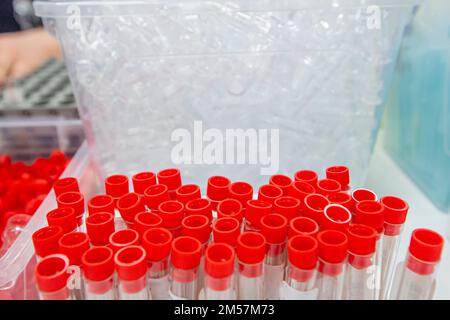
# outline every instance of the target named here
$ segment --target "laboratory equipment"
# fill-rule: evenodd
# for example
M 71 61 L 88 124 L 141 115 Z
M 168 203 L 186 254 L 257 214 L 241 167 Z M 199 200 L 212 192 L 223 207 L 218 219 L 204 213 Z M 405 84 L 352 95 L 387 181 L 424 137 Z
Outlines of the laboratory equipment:
M 70 294 L 66 285 L 69 275 L 68 271 L 69 265 L 69 260 L 65 255 L 59 254 L 52 254 L 44 258 L 37 264 L 35 273 L 36 283 L 39 291 L 39 295 L 42 300 L 70 300 Z
M 205 263 L 204 268 L 205 272 L 204 295 L 205 299 L 212 300 L 232 300 L 236 298 L 236 294 L 234 286 L 235 256 L 235 250 L 229 245 L 225 243 L 212 243 L 206 250 L 204 259 Z
M 97 247 L 92 247 L 83 254 L 81 259 L 82 265 L 83 276 L 85 280 L 85 294 L 87 300 L 114 300 L 116 297 L 116 288 L 114 276 L 115 272 L 114 253 L 110 247 L 101 246 Z

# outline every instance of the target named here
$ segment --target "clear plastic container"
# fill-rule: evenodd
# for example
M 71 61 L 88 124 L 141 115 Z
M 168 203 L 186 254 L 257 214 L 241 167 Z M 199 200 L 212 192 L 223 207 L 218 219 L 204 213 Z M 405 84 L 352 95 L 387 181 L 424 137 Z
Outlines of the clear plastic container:
M 192 183 L 203 185 L 212 173 L 250 182 L 256 187 L 281 168 L 289 173 L 303 166 L 320 171 L 338 162 L 351 168 L 353 185 L 361 184 L 372 152 L 386 89 L 404 27 L 409 21 L 414 7 L 420 0 L 292 0 L 284 1 L 256 0 L 208 1 L 200 0 L 178 1 L 86 1 L 34 1 L 35 10 L 46 26 L 60 40 L 90 146 L 103 175 L 119 172 L 131 174 L 151 168 L 156 170 L 177 165 Z M 244 159 L 235 155 L 241 149 L 245 143 L 249 152 Z M 215 154 L 211 157 L 209 137 L 215 139 Z M 227 130 L 242 129 L 241 133 Z M 219 152 L 227 149 L 235 152 Z

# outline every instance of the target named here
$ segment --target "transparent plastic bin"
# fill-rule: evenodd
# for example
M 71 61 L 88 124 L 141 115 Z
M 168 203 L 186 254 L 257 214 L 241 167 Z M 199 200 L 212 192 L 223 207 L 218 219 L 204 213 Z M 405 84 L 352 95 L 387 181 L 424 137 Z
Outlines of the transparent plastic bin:
M 134 173 L 143 170 L 178 166 L 192 182 L 204 184 L 211 172 L 248 181 L 256 187 L 266 182 L 267 176 L 279 170 L 292 174 L 297 168 L 310 168 L 318 171 L 337 163 L 351 167 L 354 186 L 363 182 L 377 133 L 385 94 L 403 31 L 418 0 L 255 0 L 209 1 L 199 0 L 177 1 L 83 1 L 34 1 L 36 13 L 42 18 L 47 29 L 54 33 L 61 43 L 90 148 L 103 176 L 116 172 Z M 243 129 L 241 144 L 230 145 L 235 139 L 226 136 L 226 129 Z M 180 145 L 180 134 L 186 136 L 184 153 L 177 157 L 176 150 Z M 215 144 L 213 157 L 208 157 L 207 147 L 213 140 Z M 241 155 L 246 154 L 245 159 L 232 156 L 230 149 Z M 270 158 L 261 157 L 267 150 Z
M 389 153 L 406 173 L 410 176 L 439 209 L 446 213 L 450 208 L 450 52 L 450 2 L 446 0 L 433 0 L 425 3 L 418 9 L 412 23 L 408 28 L 401 48 L 400 55 L 386 109 L 385 126 L 386 131 L 384 144 Z

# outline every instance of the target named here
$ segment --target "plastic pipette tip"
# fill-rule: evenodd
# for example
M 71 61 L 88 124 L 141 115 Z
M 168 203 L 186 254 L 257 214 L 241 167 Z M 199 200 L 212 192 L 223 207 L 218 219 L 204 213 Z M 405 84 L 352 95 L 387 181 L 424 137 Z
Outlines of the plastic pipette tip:
M 182 222 L 182 236 L 189 236 L 195 238 L 200 241 L 200 243 L 204 244 L 208 242 L 210 238 L 212 229 L 208 217 L 201 215 L 191 215 L 184 218 Z
M 92 245 L 97 246 L 105 246 L 109 244 L 109 239 L 111 235 L 115 232 L 115 226 L 114 215 L 108 212 L 98 212 L 91 215 L 86 219 L 86 228 Z
M 351 224 L 347 230 L 348 242 L 348 250 L 351 254 L 363 256 L 367 256 L 375 253 L 376 248 L 377 234 L 376 230 L 370 226 L 359 224 Z
M 237 238 L 240 233 L 240 224 L 238 220 L 234 218 L 230 217 L 223 217 L 225 218 L 220 218 L 215 221 L 213 225 L 213 234 L 214 242 L 221 243 L 226 243 L 235 248 L 237 243 Z
M 119 280 L 130 281 L 141 279 L 141 278 L 146 275 L 147 269 L 146 252 L 143 247 L 134 245 L 135 246 L 131 246 L 125 247 L 116 252 L 114 259 L 117 273 Z M 137 290 L 128 290 L 126 291 L 137 292 L 144 288 L 134 288 Z
M 143 211 L 143 212 L 138 213 L 135 217 L 133 228 L 138 232 L 141 237 L 148 229 L 157 228 L 161 227 L 163 222 L 162 218 L 158 215 L 154 213 L 148 212 Z
M 301 203 L 299 199 L 293 197 L 287 196 L 282 196 L 284 197 L 280 197 L 274 201 L 273 206 L 273 212 L 285 216 L 289 223 L 289 221 L 296 217 L 300 214 L 300 209 Z
M 78 192 L 67 192 L 57 197 L 57 203 L 59 208 L 73 208 L 75 212 L 75 214 L 78 220 L 82 219 L 83 215 L 85 211 L 84 200 L 84 198 L 82 194 Z
M 179 169 L 171 168 L 170 169 L 166 169 L 159 172 L 158 172 L 157 176 L 159 185 L 160 184 L 165 185 L 167 186 L 169 191 L 173 192 L 177 189 L 182 185 L 182 181 L 181 174 Z
M 301 235 L 316 236 L 319 231 L 319 226 L 316 221 L 310 218 L 306 217 L 297 217 L 293 219 L 292 219 L 289 224 L 288 237 L 291 238 L 297 235 Z
M 69 207 L 67 208 L 58 208 L 48 212 L 46 217 L 49 226 L 60 226 L 63 230 L 64 233 L 73 232 L 77 227 L 77 220 L 74 209 Z
M 36 283 L 40 291 L 45 292 L 56 292 L 66 287 L 68 279 L 70 275 L 68 269 L 70 264 L 69 260 L 65 255 L 61 254 L 53 254 L 44 258 L 37 263 L 35 271 L 35 275 Z M 62 300 L 69 297 L 62 296 Z
M 257 264 L 263 262 L 266 254 L 267 248 L 265 237 L 262 234 L 254 232 L 245 232 L 240 234 L 237 240 L 236 254 L 239 262 L 252 265 Z
M 251 225 L 253 229 L 260 230 L 261 226 L 260 222 L 262 217 L 272 213 L 272 207 L 271 203 L 265 201 L 259 200 L 249 200 L 247 203 L 247 208 L 245 214 L 245 218 L 247 222 Z
M 307 183 L 313 186 L 314 187 L 316 187 L 318 179 L 318 176 L 316 172 L 311 170 L 300 170 L 295 173 L 294 176 L 295 181 L 299 181 Z
M 426 229 L 417 229 L 412 232 L 409 248 L 409 253 L 418 259 L 422 261 L 431 263 L 435 263 L 440 261 L 443 248 L 444 244 L 444 240 L 442 236 L 436 232 L 432 230 Z
M 333 230 L 326 230 L 318 233 L 317 237 L 319 254 L 319 258 L 327 263 L 336 264 L 344 262 L 347 256 L 348 244 L 348 239 L 345 233 L 339 231 Z
M 162 219 L 162 226 L 165 228 L 172 229 L 177 228 L 181 226 L 182 219 L 184 218 L 184 205 L 180 202 L 174 200 L 170 200 L 160 204 L 158 208 L 159 214 Z
M 341 186 L 343 191 L 347 191 L 349 188 L 350 181 L 350 177 L 349 168 L 345 166 L 331 166 L 333 167 L 328 167 L 325 172 L 326 172 L 326 178 L 328 179 L 332 179 L 339 182 Z
M 168 187 L 165 185 L 157 184 L 159 185 L 154 185 L 147 188 L 144 192 L 144 200 L 146 205 L 149 209 L 153 211 L 157 211 L 160 204 L 163 202 L 170 200 L 169 194 L 168 191 Z
M 59 249 L 59 240 L 64 234 L 62 227 L 58 226 L 49 226 L 40 229 L 33 233 L 32 238 L 33 243 L 36 255 L 42 257 L 49 256 L 47 255 L 58 253 Z
M 234 270 L 235 251 L 231 246 L 225 243 L 214 243 L 209 245 L 205 253 L 205 272 L 210 276 L 214 278 L 223 278 L 231 276 L 233 274 Z
M 89 200 L 87 205 L 89 214 L 90 215 L 94 214 L 98 212 L 108 212 L 112 214 L 113 215 L 115 214 L 114 209 L 115 211 L 114 199 L 109 195 L 96 195 Z
M 185 236 L 181 236 L 174 240 L 173 239 L 171 250 L 171 259 L 172 265 L 176 268 L 186 270 L 190 270 L 194 269 L 198 267 L 200 263 L 201 253 L 201 243 L 196 239 L 192 237 Z
M 339 192 L 335 193 L 327 195 L 328 200 L 332 203 L 341 205 L 345 207 L 349 210 L 351 211 L 353 210 L 352 205 L 352 198 L 350 194 L 343 192 Z
M 124 221 L 128 224 L 132 224 L 134 221 L 136 215 L 141 212 L 145 210 L 144 202 L 142 198 L 139 194 L 135 193 L 127 193 L 120 197 L 117 201 L 116 206 L 120 213 Z
M 409 209 L 408 203 L 402 199 L 398 197 L 392 196 L 385 196 L 380 199 L 380 203 L 384 206 L 384 219 L 386 223 L 397 225 L 402 224 L 406 221 L 407 214 Z
M 283 190 L 277 186 L 268 184 L 269 185 L 264 185 L 259 188 L 258 195 L 258 200 L 264 201 L 273 204 L 274 201 L 278 198 L 282 196 L 283 196 Z
M 116 199 L 129 192 L 129 180 L 127 176 L 118 174 L 116 175 L 112 175 L 106 178 L 105 183 L 105 188 L 106 194 L 111 196 L 112 198 Z
M 70 264 L 80 266 L 81 264 L 81 258 L 84 253 L 90 248 L 89 242 L 89 238 L 87 234 L 80 232 L 73 232 L 67 234 L 60 238 L 59 243 L 59 252 L 65 255 L 69 258 Z
M 317 184 L 316 189 L 317 193 L 327 196 L 334 193 L 340 192 L 342 187 L 338 181 L 330 179 L 322 179 L 317 182 Z
M 231 181 L 227 178 L 223 176 L 213 176 L 208 179 L 207 190 L 207 196 L 211 201 L 218 202 L 228 198 L 229 194 L 228 190 L 231 183 Z
M 168 258 L 171 250 L 171 246 L 173 238 L 171 232 L 166 229 L 160 228 L 153 228 L 144 232 L 142 239 L 142 245 L 146 252 L 147 256 L 147 260 L 154 262 L 160 261 L 164 259 Z
M 77 179 L 72 177 L 68 177 L 66 178 L 58 179 L 54 184 L 53 186 L 56 197 L 57 197 L 62 194 L 68 192 L 80 192 L 79 185 Z
M 371 200 L 367 200 L 356 203 L 355 210 L 353 218 L 354 223 L 367 225 L 373 227 L 379 234 L 383 232 L 384 224 L 384 207 L 379 202 Z
M 294 266 L 300 269 L 306 270 L 310 270 L 315 268 L 317 264 L 318 258 L 318 242 L 314 237 L 306 235 L 296 235 L 289 240 L 287 248 L 288 252 L 288 258 L 290 263 Z
M 245 182 L 235 182 L 229 185 L 229 197 L 233 199 L 238 200 L 242 205 L 245 210 L 247 203 L 247 201 L 252 199 L 253 195 L 253 188 L 249 183 Z
M 86 251 L 81 258 L 84 274 L 87 279 L 93 281 L 102 281 L 107 279 L 111 277 L 114 273 L 115 268 L 114 259 L 114 253 L 112 249 L 108 247 L 93 247 Z
M 265 216 L 261 220 L 261 232 L 266 239 L 268 244 L 281 244 L 285 242 L 287 237 L 288 221 L 284 216 L 277 214 L 270 214 Z
M 185 206 L 185 214 L 186 216 L 193 215 L 202 215 L 206 216 L 209 220 L 211 222 L 213 218 L 212 211 L 212 204 L 210 200 L 208 199 L 196 199 L 189 201 Z
M 326 206 L 330 204 L 329 200 L 325 196 L 318 194 L 310 194 L 305 197 L 304 201 L 301 205 L 302 209 L 302 213 L 303 215 L 312 219 L 316 221 L 320 225 L 322 222 L 324 215 L 324 210 Z
M 348 209 L 343 206 L 335 204 L 329 204 L 324 210 L 324 217 L 321 226 L 321 230 L 337 230 L 342 232 L 346 232 L 350 223 L 352 219 L 351 213 Z
M 145 190 L 149 187 L 157 184 L 156 174 L 152 172 L 141 172 L 132 176 L 132 180 L 133 188 L 134 192 L 143 195 Z
M 289 177 L 285 175 L 279 174 L 270 177 L 269 182 L 269 184 L 277 186 L 283 191 L 283 195 L 285 196 L 289 195 L 290 190 L 293 184 L 293 180 Z
M 305 182 L 299 181 L 294 181 L 292 186 L 289 191 L 288 195 L 298 199 L 301 201 L 304 201 L 304 198 L 309 194 L 317 193 L 316 192 L 316 190 L 312 185 Z
M 237 219 L 241 224 L 244 216 L 243 210 L 243 206 L 240 201 L 233 199 L 225 199 L 227 200 L 222 200 L 217 206 L 217 214 L 218 218 L 229 217 L 230 217 Z
M 176 191 L 175 194 L 175 199 L 185 205 L 188 202 L 195 199 L 200 199 L 201 197 L 201 193 L 200 188 L 198 185 L 192 184 L 181 185 Z
M 133 245 L 138 245 L 139 243 L 139 235 L 136 230 L 130 229 L 123 229 L 115 232 L 110 235 L 109 239 L 110 247 L 113 251 L 113 252 L 117 252 L 121 248 Z

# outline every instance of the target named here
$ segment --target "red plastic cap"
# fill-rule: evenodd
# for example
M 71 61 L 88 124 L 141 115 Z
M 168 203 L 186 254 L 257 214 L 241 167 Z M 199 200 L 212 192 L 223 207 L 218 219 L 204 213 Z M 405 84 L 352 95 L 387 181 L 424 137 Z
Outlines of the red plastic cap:
M 33 233 L 32 238 L 33 243 L 36 255 L 42 257 L 49 256 L 47 255 L 58 253 L 59 249 L 59 240 L 64 234 L 63 228 L 59 226 L 51 226 L 45 227 L 40 229 Z
M 324 261 L 330 263 L 341 263 L 345 260 L 347 256 L 348 244 L 348 239 L 345 233 L 339 231 L 333 230 L 326 230 L 318 233 L 317 237 L 318 245 L 319 257 Z
M 173 239 L 171 232 L 166 229 L 160 228 L 153 228 L 144 232 L 142 239 L 142 245 L 146 252 L 147 256 L 147 260 L 155 262 L 160 261 L 168 257 L 170 253 L 171 248 L 171 244 Z
M 402 199 L 398 197 L 392 196 L 385 196 L 380 199 L 380 203 L 384 206 L 384 219 L 386 223 L 399 225 L 404 223 L 406 219 L 409 208 L 408 203 Z
M 335 180 L 329 179 L 322 179 L 317 182 L 317 188 L 316 186 L 317 193 L 327 196 L 331 194 L 340 192 L 342 188 L 339 182 Z
M 345 191 L 349 189 L 350 179 L 350 177 L 349 168 L 345 166 L 333 166 L 326 169 L 326 178 L 328 179 L 332 179 L 339 182 L 342 187 L 342 190 Z
M 117 273 L 119 280 L 130 281 L 137 280 L 145 276 L 147 271 L 146 251 L 140 246 L 130 246 L 121 249 L 116 253 L 114 259 Z
M 243 206 L 240 201 L 233 199 L 225 199 L 227 200 L 223 200 L 218 204 L 217 209 L 217 214 L 218 218 L 229 217 L 230 217 L 237 219 L 241 224 L 244 216 L 243 210 Z
M 310 218 L 306 217 L 299 217 L 292 219 L 289 224 L 289 226 L 288 237 L 291 238 L 297 235 L 303 235 L 316 236 L 319 231 L 319 226 L 316 221 Z
M 157 181 L 156 178 L 156 174 L 152 172 L 143 172 L 136 174 L 132 177 L 133 191 L 141 195 L 143 195 L 145 190 L 149 187 L 153 185 L 156 185 Z
M 201 197 L 201 193 L 200 188 L 198 185 L 192 184 L 186 184 L 188 185 L 183 185 L 179 187 L 176 191 L 175 195 L 175 199 L 185 205 L 188 202 L 195 199 L 200 199 Z
M 58 179 L 54 184 L 53 186 L 56 197 L 57 197 L 62 194 L 68 192 L 80 192 L 79 185 L 77 179 L 72 177 L 68 177 L 66 178 Z
M 107 212 L 113 215 L 115 214 L 115 210 L 114 199 L 109 195 L 96 195 L 89 200 L 87 205 L 89 214 L 90 215 L 100 212 Z
M 214 242 L 219 243 L 226 243 L 232 246 L 232 247 L 236 247 L 237 243 L 237 238 L 240 233 L 240 224 L 238 220 L 234 218 L 228 217 L 223 217 L 225 218 L 220 218 L 215 221 L 213 225 L 213 230 Z
M 92 245 L 99 246 L 105 246 L 109 244 L 109 237 L 115 232 L 115 228 L 114 215 L 108 212 L 99 212 L 89 216 L 86 220 L 86 228 Z
M 354 223 L 367 225 L 373 227 L 378 233 L 382 233 L 384 226 L 384 207 L 379 202 L 371 200 L 366 200 L 357 203 L 355 207 L 355 213 L 353 219 Z
M 181 236 L 174 240 L 173 239 L 171 250 L 172 248 L 171 259 L 172 265 L 176 268 L 186 270 L 190 270 L 198 267 L 200 263 L 201 255 L 201 243 L 196 239 L 192 237 L 185 236 Z
M 316 267 L 318 259 L 318 242 L 314 237 L 306 235 L 297 235 L 288 240 L 288 259 L 291 264 L 299 269 L 308 270 L 314 269 Z
M 139 194 L 135 193 L 127 193 L 119 198 L 116 204 L 116 206 L 120 213 L 124 221 L 128 223 L 133 223 L 137 214 L 145 210 L 144 202 L 142 198 Z
M 264 236 L 268 244 L 280 244 L 285 242 L 287 235 L 288 223 L 287 219 L 283 216 L 278 214 L 271 214 L 264 216 L 261 220 L 261 232 Z
M 117 252 L 121 248 L 133 245 L 138 245 L 139 243 L 139 235 L 136 230 L 130 229 L 123 229 L 115 232 L 110 235 L 109 239 L 110 247 L 113 251 L 113 252 Z
M 305 182 L 299 181 L 295 181 L 292 186 L 290 190 L 288 195 L 298 199 L 303 202 L 305 197 L 310 194 L 316 193 L 316 189 L 310 184 Z
M 172 168 L 170 169 L 166 169 L 159 172 L 158 173 L 158 183 L 164 185 L 166 185 L 170 191 L 178 189 L 182 184 L 182 182 L 180 170 Z
M 144 211 L 139 213 L 135 216 L 135 220 L 133 226 L 133 227 L 139 234 L 141 236 L 149 229 L 161 227 L 163 222 L 162 218 L 158 215 L 154 213 Z
M 369 200 L 376 201 L 377 199 L 377 195 L 372 190 L 361 188 L 357 189 L 355 189 L 352 193 L 351 198 L 352 196 L 352 204 L 353 208 L 355 207 L 356 203 L 363 201 Z
M 253 188 L 249 183 L 243 182 L 235 182 L 229 185 L 229 196 L 230 198 L 238 200 L 242 205 L 245 210 L 245 208 L 248 200 L 251 200 L 253 196 Z
M 89 238 L 87 234 L 80 232 L 73 232 L 67 234 L 60 238 L 59 243 L 59 252 L 65 255 L 69 258 L 70 264 L 80 266 L 81 264 L 81 258 L 84 253 L 90 248 L 89 242 Z
M 269 185 L 264 185 L 259 188 L 258 196 L 258 200 L 264 201 L 273 204 L 274 201 L 278 198 L 282 196 L 283 196 L 283 190 L 277 186 L 268 184 Z
M 185 214 L 186 216 L 193 215 L 202 215 L 206 216 L 209 220 L 211 222 L 213 218 L 212 213 L 212 205 L 210 200 L 208 199 L 196 199 L 189 201 L 185 206 Z
M 159 214 L 163 221 L 161 225 L 165 228 L 172 229 L 180 227 L 182 221 L 184 217 L 184 205 L 180 202 L 174 200 L 170 200 L 162 203 L 158 206 Z
M 77 219 L 81 218 L 83 215 L 85 211 L 84 200 L 84 198 L 82 194 L 78 192 L 68 192 L 58 196 L 57 199 L 58 208 L 65 208 L 69 207 L 74 209 Z
M 302 205 L 302 211 L 303 215 L 312 219 L 316 221 L 319 225 L 322 223 L 324 215 L 324 210 L 326 206 L 330 204 L 329 200 L 325 196 L 318 194 L 311 194 L 306 196 Z
M 285 196 L 289 195 L 290 189 L 291 189 L 293 184 L 293 180 L 289 177 L 285 175 L 279 174 L 270 177 L 269 184 L 277 186 L 283 191 L 283 195 Z
M 198 239 L 203 245 L 209 241 L 212 229 L 208 217 L 201 215 L 191 215 L 184 218 L 182 222 L 182 235 L 192 237 Z
M 35 271 L 35 275 L 36 283 L 40 291 L 45 292 L 55 292 L 60 290 L 66 287 L 68 279 L 70 275 L 68 271 L 69 265 L 70 265 L 69 260 L 67 257 L 61 254 L 53 254 L 44 258 L 38 262 Z
M 284 197 L 280 197 L 274 201 L 273 206 L 273 212 L 285 216 L 289 223 L 289 221 L 296 217 L 300 214 L 300 207 L 301 203 L 299 199 L 293 197 L 287 196 L 282 196 Z
M 234 250 L 230 245 L 223 243 L 214 243 L 209 245 L 205 253 L 205 272 L 210 276 L 216 278 L 223 278 L 228 277 L 232 275 L 234 271 L 234 266 L 235 254 Z
M 114 253 L 112 249 L 108 247 L 92 247 L 83 254 L 82 259 L 82 264 L 85 278 L 92 281 L 102 281 L 107 279 L 111 277 L 114 273 L 115 266 L 114 263 Z
M 58 226 L 62 227 L 64 233 L 73 232 L 77 227 L 77 219 L 75 215 L 75 211 L 71 208 L 58 208 L 51 211 L 47 214 L 47 221 L 49 226 Z
M 432 230 L 426 229 L 417 229 L 413 231 L 410 242 L 409 249 L 410 254 L 419 260 L 430 263 L 435 263 L 440 261 L 443 248 L 444 244 L 444 240 L 442 236 L 436 232 Z
M 147 188 L 144 192 L 144 200 L 146 205 L 149 209 L 153 211 L 157 211 L 160 204 L 163 202 L 170 200 L 170 199 L 167 186 L 159 184 L 160 185 L 154 185 Z
M 351 213 L 348 209 L 343 206 L 335 204 L 331 204 L 324 208 L 324 218 L 321 225 L 321 230 L 337 230 L 342 232 L 346 232 L 350 223 L 352 219 Z
M 261 223 L 260 225 L 261 218 L 267 215 L 272 213 L 272 207 L 271 203 L 265 201 L 259 200 L 249 200 L 247 203 L 247 208 L 245 212 L 245 218 L 246 220 L 253 228 L 260 229 Z
M 353 210 L 352 205 L 352 197 L 348 193 L 342 192 L 337 192 L 339 193 L 335 193 L 327 195 L 328 200 L 332 203 L 341 205 L 345 207 L 349 210 L 351 211 Z
M 313 186 L 314 187 L 317 185 L 318 177 L 317 173 L 315 171 L 309 170 L 300 170 L 294 174 L 295 181 L 299 181 L 307 183 Z
M 374 253 L 376 249 L 377 233 L 375 229 L 369 226 L 364 225 L 360 224 L 351 224 L 347 230 L 348 242 L 348 251 L 353 254 L 356 255 L 366 256 Z
M 127 176 L 123 175 L 117 175 L 112 175 L 106 178 L 105 183 L 105 191 L 107 195 L 109 195 L 115 199 L 116 199 L 129 192 L 129 181 Z
M 228 178 L 221 176 L 213 176 L 208 179 L 207 190 L 207 197 L 213 201 L 219 201 L 223 200 L 227 198 L 229 194 L 228 190 L 231 183 L 231 182 Z
M 265 237 L 262 234 L 254 232 L 245 232 L 238 236 L 236 252 L 238 259 L 241 263 L 248 264 L 256 264 L 261 263 L 264 259 L 266 254 L 267 248 Z

